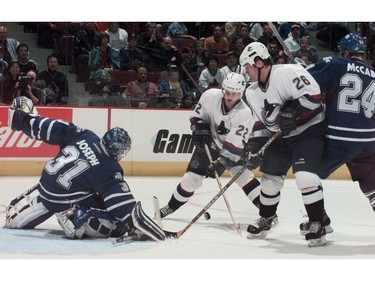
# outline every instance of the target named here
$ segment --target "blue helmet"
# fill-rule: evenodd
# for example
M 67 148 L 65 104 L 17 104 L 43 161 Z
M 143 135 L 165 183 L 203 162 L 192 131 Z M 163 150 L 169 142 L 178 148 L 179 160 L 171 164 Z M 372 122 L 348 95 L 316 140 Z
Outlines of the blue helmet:
M 123 129 L 118 127 L 114 127 L 105 133 L 102 139 L 104 145 L 110 157 L 118 161 L 119 161 L 130 151 L 131 145 L 131 139 L 127 132 Z
M 344 50 L 348 50 L 350 54 L 351 53 L 365 53 L 366 46 L 364 42 L 362 37 L 359 34 L 349 33 L 342 38 L 338 44 L 338 47 L 342 53 Z

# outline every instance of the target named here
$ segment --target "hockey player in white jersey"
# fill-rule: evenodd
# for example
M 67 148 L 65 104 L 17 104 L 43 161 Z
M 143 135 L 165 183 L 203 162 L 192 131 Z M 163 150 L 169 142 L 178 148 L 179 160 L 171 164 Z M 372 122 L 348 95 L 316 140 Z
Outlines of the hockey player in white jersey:
M 283 186 L 285 177 L 291 166 L 296 179 L 297 186 L 301 192 L 303 201 L 309 220 L 309 229 L 304 234 L 309 246 L 321 246 L 326 244 L 325 236 L 326 230 L 324 226 L 330 223 L 329 218 L 325 215 L 323 193 L 320 178 L 315 174 L 322 157 L 326 127 L 319 85 L 314 79 L 301 65 L 295 64 L 272 65 L 269 52 L 265 46 L 257 41 L 246 46 L 240 58 L 240 63 L 245 68 L 253 83 L 247 90 L 245 95 L 247 102 L 252 110 L 262 122 L 264 126 L 255 126 L 247 147 L 254 154 L 266 140 L 269 134 L 278 130 L 282 131 L 282 137 L 273 142 L 267 149 L 262 157 L 251 158 L 249 168 L 255 169 L 259 165 L 263 174 L 261 180 L 260 207 L 259 211 L 260 217 L 255 224 L 248 227 L 248 238 L 263 238 L 271 228 L 272 217 L 275 215 L 280 198 L 280 191 Z
M 162 218 L 174 212 L 187 202 L 193 195 L 196 190 L 202 186 L 202 182 L 207 176 L 215 178 L 215 170 L 220 177 L 226 169 L 233 176 L 241 169 L 244 144 L 248 139 L 250 133 L 253 126 L 256 121 L 251 111 L 241 99 L 245 89 L 245 80 L 241 74 L 234 73 L 230 73 L 223 82 L 221 89 L 210 89 L 204 92 L 190 118 L 193 141 L 196 147 L 194 151 L 186 171 L 177 187 L 166 206 L 160 209 L 160 214 Z M 236 181 L 236 182 L 243 190 L 248 198 L 258 207 L 259 203 L 259 183 L 250 170 L 245 170 Z M 208 145 L 214 161 L 211 165 L 204 148 L 205 143 Z

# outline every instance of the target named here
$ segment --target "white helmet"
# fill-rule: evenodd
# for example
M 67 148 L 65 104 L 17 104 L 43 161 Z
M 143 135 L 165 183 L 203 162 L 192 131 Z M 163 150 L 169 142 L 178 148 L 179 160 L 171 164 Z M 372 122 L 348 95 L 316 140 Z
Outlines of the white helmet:
M 222 84 L 222 89 L 227 90 L 225 91 L 231 92 L 240 93 L 242 98 L 242 96 L 246 87 L 245 79 L 244 79 L 243 75 L 234 72 L 230 72 L 225 79 Z
M 247 64 L 254 65 L 255 63 L 255 59 L 258 57 L 264 60 L 269 59 L 270 55 L 266 46 L 263 44 L 259 42 L 252 42 L 245 47 L 240 57 L 240 63 L 243 67 Z

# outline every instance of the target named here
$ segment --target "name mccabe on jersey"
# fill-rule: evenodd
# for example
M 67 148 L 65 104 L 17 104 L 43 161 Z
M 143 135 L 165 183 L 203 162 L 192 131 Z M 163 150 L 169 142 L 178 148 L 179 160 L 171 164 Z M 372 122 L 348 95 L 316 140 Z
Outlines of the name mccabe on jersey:
M 81 141 L 76 143 L 81 151 L 89 162 L 91 166 L 94 166 L 100 164 L 99 160 L 98 160 L 96 155 L 92 149 L 87 143 L 85 140 L 83 140 Z
M 375 72 L 367 67 L 363 65 L 361 66 L 354 63 L 348 63 L 347 66 L 347 71 L 350 72 L 355 72 L 359 73 L 375 78 Z

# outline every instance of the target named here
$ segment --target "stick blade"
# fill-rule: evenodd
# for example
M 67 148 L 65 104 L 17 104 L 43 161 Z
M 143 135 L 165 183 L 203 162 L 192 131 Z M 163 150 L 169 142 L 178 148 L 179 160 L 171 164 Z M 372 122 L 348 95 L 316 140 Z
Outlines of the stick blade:
M 163 229 L 163 227 L 160 211 L 160 207 L 158 198 L 155 196 L 153 196 L 153 201 L 154 211 L 156 219 L 156 223 L 157 223 L 159 227 Z

